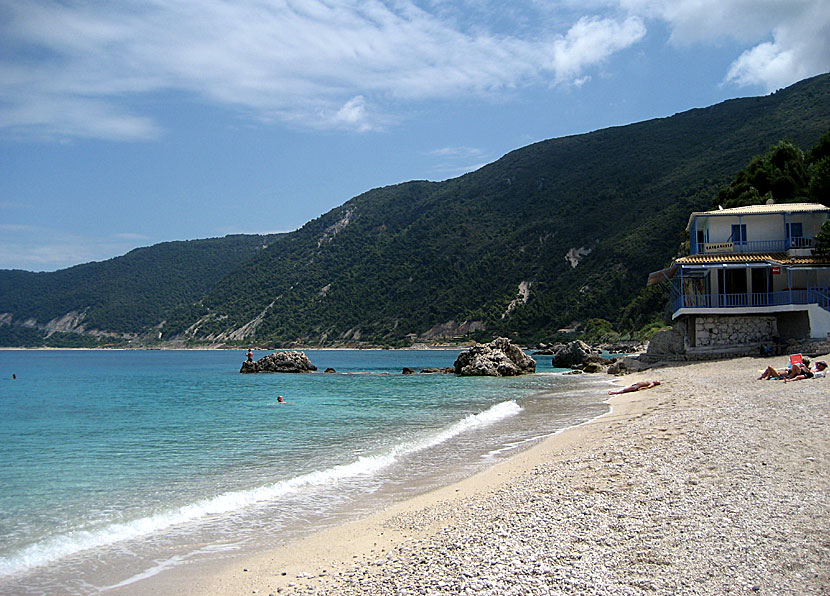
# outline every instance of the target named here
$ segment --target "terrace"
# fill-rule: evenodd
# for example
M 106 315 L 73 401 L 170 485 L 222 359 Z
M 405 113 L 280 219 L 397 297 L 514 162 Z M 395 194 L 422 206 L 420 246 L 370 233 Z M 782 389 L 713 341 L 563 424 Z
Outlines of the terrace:
M 758 308 L 816 304 L 826 310 L 830 311 L 830 285 L 803 289 L 788 289 L 779 291 L 763 292 L 747 292 L 712 294 L 708 293 L 689 293 L 673 292 L 672 299 L 672 312 L 677 313 L 682 309 L 720 309 L 758 307 Z

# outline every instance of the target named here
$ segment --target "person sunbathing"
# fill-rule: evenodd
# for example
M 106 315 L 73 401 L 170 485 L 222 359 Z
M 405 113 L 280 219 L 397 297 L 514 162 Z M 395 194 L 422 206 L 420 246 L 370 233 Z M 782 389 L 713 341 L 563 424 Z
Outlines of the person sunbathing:
M 609 391 L 608 394 L 613 395 L 631 392 L 638 391 L 642 389 L 646 389 L 660 385 L 662 383 L 656 380 L 654 381 L 640 381 L 629 386 L 615 391 Z
M 809 364 L 804 364 L 794 363 L 787 369 L 776 369 L 772 366 L 768 366 L 758 379 L 761 380 L 769 379 L 774 380 L 786 380 L 794 378 L 796 376 L 803 374 L 805 370 L 809 370 Z
M 774 380 L 785 379 L 792 373 L 792 369 L 780 370 L 780 371 L 769 365 L 758 378 L 758 380 L 765 380 L 770 379 Z
M 790 378 L 784 378 L 785 382 L 795 381 L 818 377 L 822 377 L 826 375 L 827 364 L 823 361 L 817 361 L 815 370 L 812 370 L 808 367 L 801 367 L 800 373 Z

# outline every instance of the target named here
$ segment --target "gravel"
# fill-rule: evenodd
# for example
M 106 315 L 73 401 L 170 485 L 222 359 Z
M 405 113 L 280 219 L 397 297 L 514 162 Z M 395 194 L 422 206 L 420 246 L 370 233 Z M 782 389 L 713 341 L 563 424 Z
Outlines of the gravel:
M 359 595 L 546 595 L 565 594 L 606 595 L 721 595 L 726 594 L 829 595 L 830 586 L 830 379 L 817 379 L 791 383 L 754 380 L 770 360 L 745 358 L 733 361 L 697 364 L 649 371 L 636 378 L 661 378 L 662 386 L 628 396 L 647 401 L 645 412 L 630 420 L 611 415 L 596 424 L 600 438 L 560 449 L 544 462 L 497 488 L 463 500 L 445 501 L 386 521 L 390 530 L 408 530 L 413 535 L 388 552 L 375 552 L 329 566 L 324 574 L 293 578 L 291 584 L 279 588 L 278 594 Z

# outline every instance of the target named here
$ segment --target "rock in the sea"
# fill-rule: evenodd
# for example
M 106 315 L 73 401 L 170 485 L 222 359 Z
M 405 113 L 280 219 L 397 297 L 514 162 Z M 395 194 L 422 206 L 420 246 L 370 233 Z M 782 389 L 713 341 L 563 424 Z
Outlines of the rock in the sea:
M 582 370 L 586 373 L 596 373 L 601 372 L 606 369 L 603 363 L 597 362 L 589 362 L 585 364 Z
M 549 345 L 543 344 L 539 344 L 537 351 L 533 352 L 533 355 L 547 355 L 551 356 L 555 354 L 566 345 L 562 343 L 555 343 Z
M 272 372 L 291 373 L 300 373 L 316 371 L 317 367 L 311 363 L 307 356 L 303 352 L 297 351 L 291 351 L 287 352 L 276 352 L 265 356 L 259 360 L 255 361 L 247 361 L 243 362 L 240 372 L 245 373 Z
M 515 376 L 535 372 L 536 366 L 535 360 L 505 338 L 499 338 L 487 344 L 478 344 L 460 354 L 454 364 L 454 370 L 457 375 L 466 376 Z
M 552 363 L 555 368 L 572 368 L 576 366 L 583 366 L 589 361 L 592 354 L 592 350 L 590 346 L 584 342 L 579 340 L 575 340 L 566 344 L 555 353 L 553 358 Z

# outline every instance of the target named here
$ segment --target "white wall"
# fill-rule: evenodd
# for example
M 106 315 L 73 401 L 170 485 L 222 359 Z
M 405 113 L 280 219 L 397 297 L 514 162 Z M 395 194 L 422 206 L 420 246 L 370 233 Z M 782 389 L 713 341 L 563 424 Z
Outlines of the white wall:
M 816 305 L 809 305 L 808 312 L 810 322 L 811 334 L 811 338 L 816 339 L 827 339 L 830 335 L 830 312 Z
M 787 218 L 782 214 L 772 214 L 768 215 L 747 215 L 740 218 L 736 216 L 709 216 L 697 218 L 697 229 L 708 229 L 708 243 L 725 242 L 731 237 L 731 225 L 740 223 L 747 225 L 747 241 L 761 241 L 782 240 L 786 239 L 786 228 Z M 793 223 L 801 223 L 804 236 L 815 238 L 826 218 L 824 214 L 799 213 L 793 214 L 789 221 Z

